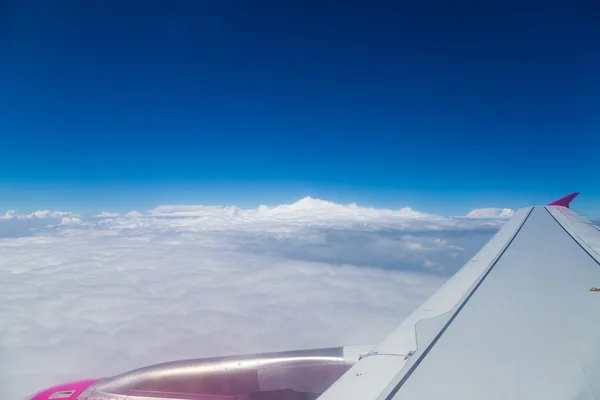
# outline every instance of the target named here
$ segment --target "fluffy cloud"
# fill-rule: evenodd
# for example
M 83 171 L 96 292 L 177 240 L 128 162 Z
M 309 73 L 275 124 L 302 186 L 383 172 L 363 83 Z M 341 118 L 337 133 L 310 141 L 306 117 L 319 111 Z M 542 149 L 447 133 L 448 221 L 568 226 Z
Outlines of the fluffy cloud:
M 132 211 L 127 213 L 126 212 L 125 216 L 130 217 L 141 217 L 143 214 L 137 211 Z
M 80 218 L 74 217 L 63 217 L 61 220 L 60 225 L 81 225 L 83 222 Z
M 70 216 L 75 215 L 71 212 L 58 211 L 44 210 L 37 210 L 29 214 L 18 214 L 16 210 L 9 210 L 2 216 L 0 216 L 0 219 L 26 219 L 35 218 L 39 219 L 54 218 L 61 218 L 66 216 Z
M 471 211 L 467 214 L 467 217 L 476 218 L 507 218 L 511 217 L 515 214 L 514 210 L 506 208 L 503 209 L 499 208 L 482 208 L 480 209 L 475 209 Z
M 408 219 L 436 218 L 436 216 L 415 211 L 407 207 L 399 210 L 379 209 L 360 207 L 354 203 L 344 205 L 307 197 L 289 205 L 280 205 L 272 208 L 262 205 L 256 209 L 244 210 L 234 206 L 226 207 L 187 205 L 163 205 L 149 211 L 150 216 L 185 216 L 189 217 L 228 216 L 253 220 L 268 219 L 284 220 L 288 221 L 296 219 L 311 220 L 336 220 L 371 221 L 385 219 Z
M 109 218 L 118 217 L 121 215 L 118 213 L 106 212 L 102 212 L 93 216 L 96 218 Z
M 175 359 L 350 344 L 376 344 L 450 276 L 501 226 L 502 220 L 456 219 L 420 213 L 410 209 L 388 210 L 336 204 L 308 198 L 294 204 L 245 210 L 234 207 L 178 206 L 159 206 L 145 216 L 110 218 L 88 222 L 65 215 L 60 225 L 39 227 L 0 240 L 0 398 L 17 397 L 61 381 L 114 374 L 136 367 Z
M 26 216 L 32 218 L 49 218 L 51 217 L 58 218 L 70 215 L 72 214 L 69 212 L 55 211 L 53 212 L 49 210 L 38 210 Z
M 0 216 L 0 219 L 12 219 L 16 217 L 17 210 L 9 210 L 2 216 Z

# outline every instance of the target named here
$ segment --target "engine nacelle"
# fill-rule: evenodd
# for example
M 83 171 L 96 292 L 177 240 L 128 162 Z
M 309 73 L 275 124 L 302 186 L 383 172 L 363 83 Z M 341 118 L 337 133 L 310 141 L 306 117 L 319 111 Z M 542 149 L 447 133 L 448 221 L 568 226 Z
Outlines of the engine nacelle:
M 58 397 L 50 389 L 35 396 L 33 400 L 44 400 L 56 398 L 84 400 L 165 399 L 192 400 L 314 400 L 326 390 L 366 353 L 370 350 L 371 346 L 360 346 L 305 350 L 177 361 L 154 365 L 96 381 L 84 390 L 72 391 L 73 396 L 68 396 L 68 385 L 60 385 L 61 391 Z

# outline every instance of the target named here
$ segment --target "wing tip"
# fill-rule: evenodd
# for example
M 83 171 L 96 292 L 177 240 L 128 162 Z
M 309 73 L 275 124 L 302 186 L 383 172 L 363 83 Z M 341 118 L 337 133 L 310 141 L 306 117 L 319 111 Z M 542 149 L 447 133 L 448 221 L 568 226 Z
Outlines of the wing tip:
M 574 192 L 570 194 L 552 202 L 547 205 L 549 206 L 559 206 L 569 208 L 570 202 L 580 193 L 578 192 Z

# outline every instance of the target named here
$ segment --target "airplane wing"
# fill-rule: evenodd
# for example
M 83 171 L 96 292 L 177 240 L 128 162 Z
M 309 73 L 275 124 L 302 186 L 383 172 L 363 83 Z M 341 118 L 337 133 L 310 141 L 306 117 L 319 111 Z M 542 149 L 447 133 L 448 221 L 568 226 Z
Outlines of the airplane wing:
M 142 368 L 111 377 L 69 383 L 46 389 L 29 398 L 33 400 L 129 400 L 133 399 L 224 400 L 341 400 L 526 399 L 600 399 L 600 230 L 568 208 L 575 193 L 542 207 L 520 209 L 474 257 L 392 333 L 377 346 L 332 348 L 176 361 Z
M 519 210 L 492 239 L 454 276 L 382 342 L 365 355 L 324 393 L 318 400 L 362 399 L 366 400 L 499 399 L 600 399 L 600 231 L 588 221 L 567 208 L 575 193 L 542 207 L 530 207 Z

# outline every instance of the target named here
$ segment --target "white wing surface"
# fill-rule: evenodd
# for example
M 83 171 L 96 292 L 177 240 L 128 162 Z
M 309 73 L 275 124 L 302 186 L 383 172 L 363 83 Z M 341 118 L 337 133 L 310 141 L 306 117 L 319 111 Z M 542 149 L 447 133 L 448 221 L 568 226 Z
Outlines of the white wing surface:
M 575 193 L 544 207 L 523 208 L 455 275 L 381 343 L 376 346 L 321 396 L 319 400 L 376 399 L 380 400 L 497 399 L 600 399 L 600 231 L 587 220 L 567 208 Z

